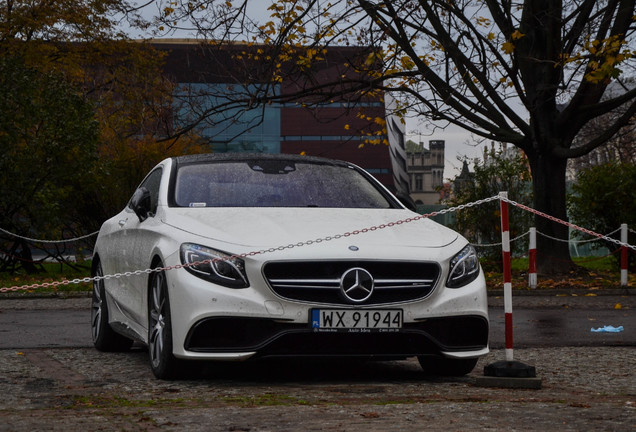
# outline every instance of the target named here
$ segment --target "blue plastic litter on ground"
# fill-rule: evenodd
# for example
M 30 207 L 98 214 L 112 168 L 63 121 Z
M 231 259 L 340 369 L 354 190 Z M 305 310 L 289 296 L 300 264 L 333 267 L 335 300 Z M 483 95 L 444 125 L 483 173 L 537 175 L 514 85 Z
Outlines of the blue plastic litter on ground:
M 612 326 L 604 326 L 606 327 L 602 327 L 595 329 L 596 328 L 591 328 L 591 332 L 599 332 L 616 333 L 621 332 L 625 329 L 624 328 L 623 326 L 616 327 Z

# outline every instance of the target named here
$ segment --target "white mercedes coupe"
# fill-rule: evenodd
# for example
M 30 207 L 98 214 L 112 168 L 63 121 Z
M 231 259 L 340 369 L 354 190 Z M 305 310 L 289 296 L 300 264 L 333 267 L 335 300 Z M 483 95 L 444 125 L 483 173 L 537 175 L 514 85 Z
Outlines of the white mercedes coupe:
M 486 283 L 474 248 L 459 234 L 413 212 L 363 169 L 346 162 L 304 156 L 282 155 L 219 154 L 176 157 L 163 160 L 145 178 L 123 211 L 104 223 L 94 246 L 91 323 L 94 346 L 101 351 L 128 350 L 135 340 L 147 345 L 153 374 L 160 379 L 176 378 L 186 360 L 212 360 L 233 361 L 281 356 L 316 357 L 320 356 L 401 359 L 416 356 L 426 373 L 441 375 L 462 375 L 471 372 L 479 357 L 489 352 Z

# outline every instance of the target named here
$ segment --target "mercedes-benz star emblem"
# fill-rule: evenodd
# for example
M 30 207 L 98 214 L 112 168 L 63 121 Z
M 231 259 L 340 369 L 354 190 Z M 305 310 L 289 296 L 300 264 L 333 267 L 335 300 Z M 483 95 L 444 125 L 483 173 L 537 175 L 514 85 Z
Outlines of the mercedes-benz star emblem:
M 344 273 L 341 278 L 340 285 L 341 290 L 346 300 L 355 303 L 360 303 L 365 301 L 372 295 L 374 287 L 374 281 L 372 275 L 366 270 L 362 268 L 351 268 Z

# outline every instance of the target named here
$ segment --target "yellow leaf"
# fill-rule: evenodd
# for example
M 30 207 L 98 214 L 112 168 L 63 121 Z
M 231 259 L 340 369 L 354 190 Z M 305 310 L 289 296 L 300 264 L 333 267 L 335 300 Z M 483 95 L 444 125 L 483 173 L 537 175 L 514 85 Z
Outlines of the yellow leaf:
M 350 125 L 348 124 L 347 124 L 344 126 L 345 130 L 349 130 L 350 129 Z
M 619 303 L 617 303 L 614 307 L 614 309 L 622 309 L 622 305 Z
M 514 51 L 515 46 L 514 45 L 512 42 L 504 42 L 502 45 L 502 50 L 507 54 L 512 54 Z
M 522 33 L 518 30 L 516 30 L 511 36 L 513 40 L 517 40 L 520 39 L 526 35 Z

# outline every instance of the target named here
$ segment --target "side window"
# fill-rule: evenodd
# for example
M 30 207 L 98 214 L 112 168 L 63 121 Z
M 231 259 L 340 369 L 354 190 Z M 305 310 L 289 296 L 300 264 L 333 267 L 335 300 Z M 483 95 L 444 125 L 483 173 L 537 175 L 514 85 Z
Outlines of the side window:
M 159 188 L 162 176 L 162 169 L 157 169 L 149 174 L 139 187 L 144 187 L 150 192 L 151 204 L 151 210 L 152 216 L 156 214 L 158 203 Z

